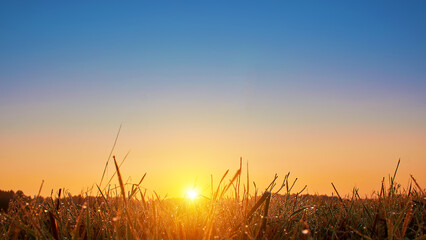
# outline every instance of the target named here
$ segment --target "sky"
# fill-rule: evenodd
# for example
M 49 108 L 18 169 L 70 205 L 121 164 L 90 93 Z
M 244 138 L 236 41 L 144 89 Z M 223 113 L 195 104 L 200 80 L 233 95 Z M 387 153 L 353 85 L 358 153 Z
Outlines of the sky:
M 130 152 L 121 168 L 125 181 L 138 182 L 146 171 L 147 176 L 142 185 L 149 192 L 155 191 L 163 196 L 181 196 L 187 187 L 196 184 L 202 192 L 209 191 L 211 175 L 216 185 L 226 170 L 237 171 L 240 157 L 249 165 L 250 179 L 263 191 L 276 173 L 282 178 L 291 171 L 290 179 L 298 178 L 295 190 L 301 190 L 305 184 L 309 194 L 333 194 L 332 181 L 341 194 L 349 194 L 355 186 L 366 197 L 379 190 L 382 178 L 392 174 L 399 158 L 401 162 L 397 179 L 406 188 L 412 174 L 423 188 L 426 184 L 426 29 L 426 1 L 245 1 L 183 2 L 149 1 L 68 2 L 48 1 L 36 2 L 2 1 L 0 9 L 0 190 L 21 190 L 30 195 L 36 195 L 44 179 L 42 194 L 46 196 L 62 187 L 73 194 L 85 193 L 99 182 L 120 125 L 122 126 L 114 154 L 119 162 Z M 111 176 L 114 170 L 110 163 L 106 175 Z

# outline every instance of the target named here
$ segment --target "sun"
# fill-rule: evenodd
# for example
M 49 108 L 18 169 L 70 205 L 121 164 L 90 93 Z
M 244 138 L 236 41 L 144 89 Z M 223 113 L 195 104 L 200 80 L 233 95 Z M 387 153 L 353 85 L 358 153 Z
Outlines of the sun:
M 195 200 L 198 196 L 199 194 L 197 190 L 195 189 L 188 189 L 186 192 L 186 197 L 191 200 Z

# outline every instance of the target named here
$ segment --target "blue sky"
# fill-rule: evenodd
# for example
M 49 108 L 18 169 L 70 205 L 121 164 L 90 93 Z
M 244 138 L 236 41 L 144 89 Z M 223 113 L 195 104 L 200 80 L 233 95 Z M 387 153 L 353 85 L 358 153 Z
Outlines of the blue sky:
M 20 140 L 45 132 L 51 134 L 76 132 L 91 129 L 112 133 L 121 122 L 128 127 L 129 132 L 148 133 L 154 140 L 161 131 L 180 133 L 187 131 L 188 136 L 209 137 L 212 131 L 230 131 L 229 138 L 235 140 L 241 132 L 252 138 L 285 139 L 284 129 L 304 129 L 306 139 L 310 136 L 308 131 L 364 132 L 367 140 L 374 129 L 385 132 L 393 132 L 392 137 L 404 136 L 419 147 L 426 134 L 426 1 L 282 1 L 260 2 L 248 1 L 184 2 L 61 2 L 48 1 L 27 3 L 15 2 L 0 2 L 0 132 L 4 149 L 9 138 Z M 419 148 L 395 150 L 390 161 L 401 156 L 410 156 L 416 164 L 424 160 L 425 152 Z M 248 155 L 254 158 L 271 149 L 253 141 L 260 149 L 258 154 Z M 241 155 L 249 148 L 245 145 L 238 149 Z M 13 156 L 13 146 L 4 158 Z M 278 162 L 280 158 L 278 154 L 270 157 Z M 41 152 L 34 158 L 43 159 Z M 219 157 L 231 158 L 225 153 Z M 28 142 L 20 147 L 26 149 Z M 419 169 L 426 169 L 424 163 Z
M 398 99 L 416 104 L 425 104 L 426 21 L 424 11 L 425 5 L 421 0 L 408 3 L 388 1 L 366 2 L 287 2 L 271 3 L 237 2 L 231 3 L 134 3 L 121 4 L 116 2 L 102 3 L 62 3 L 48 2 L 27 4 L 19 3 L 2 3 L 0 18 L 1 28 L 0 48 L 2 53 L 0 59 L 1 98 L 3 105 L 33 103 L 40 101 L 74 101 L 79 98 L 85 99 L 86 104 L 97 98 L 108 102 L 111 90 L 119 98 L 112 101 L 130 105 L 136 99 L 146 102 L 152 93 L 159 98 L 173 100 L 173 96 L 188 96 L 188 101 L 192 101 L 195 93 L 223 95 L 227 103 L 227 96 L 239 91 L 234 97 L 247 102 L 251 97 L 268 100 L 268 95 L 277 94 L 276 104 L 285 101 L 296 101 L 297 95 L 306 98 L 329 98 L 335 101 L 394 101 Z
M 172 3 L 109 3 L 97 4 L 48 2 L 27 4 L 20 3 L 10 4 L 2 3 L 1 24 L 2 75 L 11 78 L 19 76 L 20 70 L 26 69 L 27 74 L 34 73 L 40 75 L 47 72 L 54 74 L 103 72 L 117 74 L 125 74 L 131 72 L 172 73 L 213 73 L 218 72 L 240 74 L 251 72 L 274 74 L 284 74 L 294 72 L 345 72 L 399 75 L 408 75 L 408 82 L 420 85 L 424 75 L 426 20 L 424 14 L 425 5 L 421 0 L 408 3 L 387 1 L 369 2 L 351 2 L 332 2 L 326 3 L 306 2 L 256 3 L 250 2 L 188 3 L 184 4 Z M 390 77 L 382 82 L 398 82 Z M 371 78 L 363 81 L 379 81 Z

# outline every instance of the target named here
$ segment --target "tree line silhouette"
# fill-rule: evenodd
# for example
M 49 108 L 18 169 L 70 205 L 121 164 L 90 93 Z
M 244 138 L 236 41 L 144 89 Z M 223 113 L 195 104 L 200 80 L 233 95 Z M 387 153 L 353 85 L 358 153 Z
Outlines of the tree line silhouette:
M 10 201 L 16 197 L 20 197 L 24 196 L 24 193 L 20 190 L 19 190 L 15 193 L 14 191 L 10 190 L 11 191 L 6 191 L 0 190 L 0 211 L 5 211 L 6 213 L 9 206 Z
M 13 202 L 19 199 L 25 202 L 30 202 L 28 201 L 36 200 L 38 204 L 43 204 L 46 200 L 51 202 L 54 201 L 53 190 L 52 191 L 52 195 L 49 197 L 41 197 L 43 196 L 33 197 L 27 196 L 20 190 L 15 192 L 12 190 L 8 191 L 0 190 L 0 212 L 6 212 L 7 214 L 9 208 L 13 207 Z M 69 195 L 65 198 L 69 201 L 71 201 L 80 208 L 87 201 L 104 201 L 102 197 L 87 196 L 77 195 L 73 196 Z M 59 193 L 55 200 L 57 202 L 54 204 L 58 205 L 65 200 L 61 195 L 62 189 L 60 189 Z

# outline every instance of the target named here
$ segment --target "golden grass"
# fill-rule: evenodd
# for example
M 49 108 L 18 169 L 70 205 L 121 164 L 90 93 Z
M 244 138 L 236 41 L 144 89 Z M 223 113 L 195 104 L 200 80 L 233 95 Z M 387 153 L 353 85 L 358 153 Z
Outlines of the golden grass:
M 212 183 L 210 196 L 193 201 L 182 199 L 164 199 L 157 195 L 150 197 L 140 187 L 146 177 L 146 173 L 137 184 L 124 184 L 120 167 L 113 156 L 119 187 L 114 187 L 109 184 L 102 190 L 101 185 L 97 186 L 98 194 L 94 196 L 72 196 L 60 189 L 56 197 L 43 198 L 38 195 L 34 198 L 18 197 L 11 203 L 7 213 L 2 212 L 0 216 L 0 239 L 7 239 L 405 239 L 425 238 L 425 196 L 424 191 L 412 176 L 415 188 L 402 189 L 395 181 L 399 162 L 393 176 L 389 180 L 389 187 L 382 180 L 382 188 L 375 199 L 362 199 L 358 193 L 358 189 L 354 189 L 351 198 L 342 198 L 333 184 L 337 197 L 314 196 L 301 194 L 305 188 L 298 192 L 291 193 L 297 179 L 290 181 L 290 174 L 286 175 L 281 185 L 274 191 L 278 177 L 276 174 L 270 185 L 259 194 L 255 184 L 254 196 L 249 193 L 250 183 L 247 164 L 247 180 L 244 185 L 241 180 L 242 174 L 242 159 L 240 159 L 240 167 L 230 179 L 227 170 L 216 187 Z

